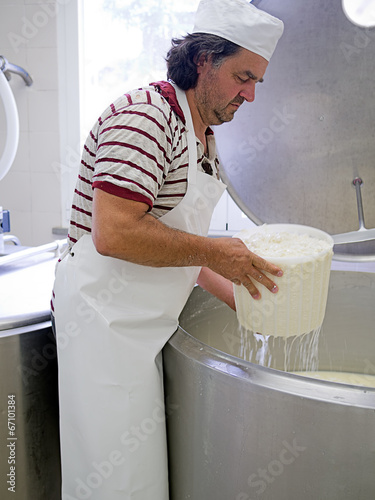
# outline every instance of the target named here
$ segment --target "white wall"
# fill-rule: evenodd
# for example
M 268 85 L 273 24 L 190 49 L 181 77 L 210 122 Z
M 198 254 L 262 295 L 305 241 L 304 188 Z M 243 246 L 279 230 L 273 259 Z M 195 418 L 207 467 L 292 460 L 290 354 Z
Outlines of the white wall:
M 52 229 L 66 224 L 66 211 L 62 204 L 62 172 L 59 166 L 65 161 L 61 159 L 66 145 L 67 137 L 63 114 L 59 111 L 59 102 L 66 97 L 66 86 L 61 84 L 62 74 L 59 81 L 58 59 L 63 63 L 58 45 L 58 21 L 64 13 L 69 0 L 0 0 L 0 53 L 10 62 L 26 69 L 35 81 L 31 87 L 27 87 L 19 76 L 13 74 L 10 83 L 18 106 L 20 122 L 20 139 L 18 151 L 12 168 L 0 183 L 0 204 L 11 213 L 11 233 L 19 237 L 23 245 L 38 245 L 60 238 L 52 233 Z M 0 102 L 0 151 L 2 152 L 6 134 L 4 111 Z

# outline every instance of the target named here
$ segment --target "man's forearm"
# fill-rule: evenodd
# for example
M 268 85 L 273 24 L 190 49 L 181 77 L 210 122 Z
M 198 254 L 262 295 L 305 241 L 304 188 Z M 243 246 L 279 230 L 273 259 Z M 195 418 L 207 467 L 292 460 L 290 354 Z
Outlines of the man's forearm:
M 281 270 L 263 259 L 250 252 L 241 240 L 233 238 L 209 238 L 184 232 L 167 226 L 147 213 L 147 205 L 112 196 L 99 190 L 95 190 L 94 197 L 93 223 L 92 234 L 93 240 L 98 252 L 102 254 L 142 265 L 153 267 L 174 267 L 197 266 L 207 267 L 216 273 L 237 284 L 242 284 L 247 288 L 254 298 L 259 298 L 260 294 L 253 282 L 257 281 L 273 292 L 277 292 L 277 287 L 265 272 L 274 275 L 282 275 Z

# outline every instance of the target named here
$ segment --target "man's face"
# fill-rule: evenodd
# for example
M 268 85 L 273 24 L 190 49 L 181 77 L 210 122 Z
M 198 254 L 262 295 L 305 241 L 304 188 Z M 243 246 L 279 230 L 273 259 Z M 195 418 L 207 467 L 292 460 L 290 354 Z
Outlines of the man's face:
M 241 49 L 238 53 L 225 59 L 221 66 L 217 68 L 212 65 L 211 60 L 205 61 L 198 65 L 198 82 L 194 91 L 195 103 L 203 123 L 208 126 L 213 125 L 218 125 L 232 120 L 236 111 L 244 101 L 252 102 L 255 97 L 255 84 L 262 81 L 268 62 L 262 57 L 245 49 Z

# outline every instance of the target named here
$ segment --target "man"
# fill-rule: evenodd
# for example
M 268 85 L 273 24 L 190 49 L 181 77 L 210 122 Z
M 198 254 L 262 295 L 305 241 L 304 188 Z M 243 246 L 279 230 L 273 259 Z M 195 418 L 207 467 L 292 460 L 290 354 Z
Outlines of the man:
M 260 296 L 259 283 L 275 294 L 278 290 L 269 275 L 282 275 L 280 269 L 251 253 L 238 238 L 207 238 L 211 214 L 225 187 L 220 181 L 213 134 L 209 127 L 231 120 L 241 103 L 254 101 L 255 85 L 262 81 L 270 58 L 283 29 L 282 23 L 243 0 L 201 0 L 193 33 L 180 40 L 175 40 L 167 58 L 169 82 L 159 82 L 121 96 L 101 116 L 86 141 L 74 198 L 69 236 L 70 250 L 57 267 L 54 298 L 54 312 L 58 344 L 63 500 L 85 498 L 96 500 L 168 500 L 165 422 L 163 399 L 161 349 L 176 329 L 178 317 L 196 281 L 235 309 L 232 283 L 243 284 L 256 301 Z

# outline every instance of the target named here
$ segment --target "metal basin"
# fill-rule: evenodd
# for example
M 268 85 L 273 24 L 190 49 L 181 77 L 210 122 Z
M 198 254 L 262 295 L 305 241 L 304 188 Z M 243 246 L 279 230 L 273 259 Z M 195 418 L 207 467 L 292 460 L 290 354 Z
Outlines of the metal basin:
M 26 260 L 0 267 L 0 393 L 1 397 L 0 410 L 0 437 L 3 447 L 0 457 L 0 470 L 2 478 L 0 485 L 0 499 L 35 500 L 61 500 L 58 412 L 57 363 L 55 340 L 51 328 L 49 305 L 56 261 L 53 255 L 45 254 L 32 257 Z
M 368 500 L 375 497 L 375 389 L 310 379 L 281 371 L 285 362 L 285 344 L 274 341 L 267 367 L 239 358 L 241 340 L 235 313 L 198 287 L 193 292 L 181 316 L 180 327 L 165 347 L 164 356 L 170 467 L 171 500 L 195 499 L 216 500 L 250 500 L 259 498 L 273 500 Z M 375 274 L 340 271 L 332 271 L 326 314 L 319 340 L 319 369 L 375 374 Z M 296 361 L 298 348 L 289 352 L 291 365 Z

